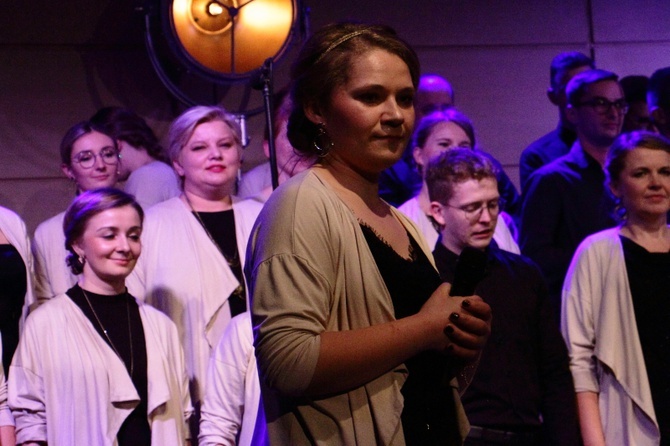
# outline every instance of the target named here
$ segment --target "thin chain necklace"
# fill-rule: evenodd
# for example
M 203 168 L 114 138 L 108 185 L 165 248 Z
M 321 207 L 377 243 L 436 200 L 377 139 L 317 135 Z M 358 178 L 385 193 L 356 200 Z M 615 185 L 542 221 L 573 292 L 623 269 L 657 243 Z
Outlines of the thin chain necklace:
M 107 331 L 101 322 L 91 303 L 87 294 L 85 290 L 80 287 L 86 300 L 88 305 L 92 312 L 99 326 L 106 338 L 110 345 L 117 355 L 121 361 L 125 363 L 122 357 L 109 336 Z M 130 370 L 129 370 L 131 378 L 132 378 L 134 370 L 134 365 L 133 342 L 131 325 L 130 316 L 130 304 L 126 295 L 126 304 L 128 327 L 128 332 L 130 348 Z
M 240 263 L 238 250 L 236 249 L 232 258 L 228 258 L 223 251 L 220 245 L 216 241 L 206 226 L 201 217 L 199 212 L 195 211 L 191 202 L 186 193 L 182 193 L 192 213 L 201 225 L 208 237 L 226 261 L 233 272 L 235 268 L 240 268 Z M 239 283 L 237 287 L 233 292 L 232 295 L 245 300 L 244 285 L 242 281 L 238 281 Z

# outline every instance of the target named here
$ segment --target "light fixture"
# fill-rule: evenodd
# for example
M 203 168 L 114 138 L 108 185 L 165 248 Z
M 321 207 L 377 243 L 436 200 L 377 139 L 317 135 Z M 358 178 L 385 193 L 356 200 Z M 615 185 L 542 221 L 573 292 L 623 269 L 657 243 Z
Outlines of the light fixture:
M 214 1 L 209 2 L 207 6 L 207 12 L 210 16 L 215 17 L 221 15 L 224 11 L 224 7 L 218 1 L 214 0 Z
M 242 130 L 242 140 L 246 141 L 246 119 L 263 111 L 264 107 L 249 108 L 253 78 L 257 78 L 268 61 L 270 67 L 281 59 L 291 45 L 292 40 L 302 40 L 308 32 L 307 19 L 307 8 L 302 7 L 302 0 L 147 0 L 141 9 L 145 15 L 145 42 L 150 60 L 161 82 L 174 97 L 187 106 L 199 104 L 224 105 L 228 111 L 236 115 Z M 240 100 L 235 107 L 230 105 L 230 97 Z M 236 94 L 235 85 L 241 85 Z
M 152 0 L 153 6 L 147 9 L 147 21 L 160 21 L 161 33 L 175 56 L 192 72 L 212 82 L 223 84 L 229 84 L 247 80 L 269 58 L 278 61 L 286 51 L 292 38 L 303 30 L 303 11 L 299 0 L 169 0 Z M 148 30 L 157 28 L 155 24 L 147 23 L 147 39 L 156 39 Z M 151 41 L 147 46 L 151 52 L 155 42 Z M 156 2 L 160 11 L 156 13 Z

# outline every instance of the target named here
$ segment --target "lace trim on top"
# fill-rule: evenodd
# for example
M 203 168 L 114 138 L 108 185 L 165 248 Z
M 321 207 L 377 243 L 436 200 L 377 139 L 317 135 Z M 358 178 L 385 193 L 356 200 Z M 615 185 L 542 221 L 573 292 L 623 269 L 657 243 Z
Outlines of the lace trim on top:
M 357 219 L 360 226 L 364 227 L 370 231 L 381 242 L 386 246 L 400 258 L 406 261 L 410 262 L 414 262 L 418 259 L 418 255 L 414 246 L 411 235 L 405 230 L 408 236 L 408 248 L 409 258 L 405 258 L 397 252 L 387 240 L 372 227 L 364 221 L 360 219 Z

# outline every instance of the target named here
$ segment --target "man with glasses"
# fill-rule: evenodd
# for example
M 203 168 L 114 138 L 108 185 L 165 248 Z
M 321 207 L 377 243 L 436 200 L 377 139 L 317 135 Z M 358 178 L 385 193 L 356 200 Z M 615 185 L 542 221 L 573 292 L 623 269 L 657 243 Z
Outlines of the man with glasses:
M 578 245 L 586 236 L 616 225 L 614 214 L 615 203 L 605 185 L 605 174 L 603 168 L 607 151 L 621 131 L 624 117 L 628 108 L 617 75 L 608 71 L 596 69 L 579 73 L 568 83 L 566 116 L 575 127 L 577 134 L 577 140 L 568 154 L 539 169 L 529 178 L 523 204 L 520 237 L 521 252 L 537 262 L 543 272 L 548 283 L 550 295 L 556 314 L 560 314 L 561 287 L 571 259 Z
M 527 258 L 500 249 L 492 238 L 500 208 L 494 165 L 482 155 L 467 149 L 453 149 L 430 160 L 426 175 L 433 217 L 440 227 L 440 239 L 433 253 L 438 270 L 443 280 L 453 282 L 459 255 L 467 247 L 484 251 L 487 259 L 485 275 L 476 288 L 476 293 L 491 306 L 494 316 L 490 337 L 482 353 L 476 375 L 461 398 L 472 428 L 465 442 L 466 446 L 509 444 L 521 446 L 558 445 L 572 446 L 579 443 L 573 383 L 569 370 L 567 350 L 553 318 L 545 283 L 537 266 Z

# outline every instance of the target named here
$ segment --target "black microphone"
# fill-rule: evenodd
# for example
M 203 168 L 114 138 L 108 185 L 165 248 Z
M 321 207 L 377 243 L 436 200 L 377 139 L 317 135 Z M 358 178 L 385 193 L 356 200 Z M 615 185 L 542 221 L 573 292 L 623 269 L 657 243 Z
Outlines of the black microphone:
M 487 255 L 485 251 L 468 246 L 463 249 L 458 259 L 456 264 L 453 283 L 450 292 L 450 296 L 470 296 L 475 294 L 475 290 L 480 281 L 483 279 L 486 273 L 487 259 Z

